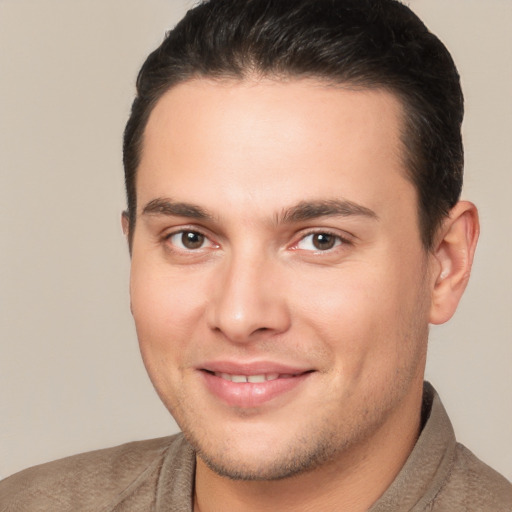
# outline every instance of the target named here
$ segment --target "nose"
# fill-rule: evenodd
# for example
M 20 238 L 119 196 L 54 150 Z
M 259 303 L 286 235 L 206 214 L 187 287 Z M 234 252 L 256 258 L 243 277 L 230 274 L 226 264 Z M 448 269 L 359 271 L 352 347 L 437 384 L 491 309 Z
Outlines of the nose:
M 285 332 L 290 326 L 290 315 L 287 304 L 286 295 L 286 288 L 280 267 L 277 263 L 264 258 L 248 258 L 238 257 L 225 262 L 215 281 L 215 290 L 212 291 L 208 307 L 207 317 L 210 328 L 221 333 L 228 339 L 236 343 L 244 343 Z

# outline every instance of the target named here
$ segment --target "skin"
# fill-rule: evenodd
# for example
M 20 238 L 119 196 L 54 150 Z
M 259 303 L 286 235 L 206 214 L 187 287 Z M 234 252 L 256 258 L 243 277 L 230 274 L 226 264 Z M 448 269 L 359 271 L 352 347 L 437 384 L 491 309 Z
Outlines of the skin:
M 211 81 L 203 79 L 176 85 L 159 100 L 148 121 L 137 179 L 137 221 L 132 243 L 131 300 L 142 356 L 155 389 L 199 454 L 196 473 L 195 510 L 367 510 L 392 482 L 414 445 L 420 426 L 420 411 L 429 322 L 442 323 L 452 315 L 467 281 L 478 230 L 476 211 L 471 203 L 459 202 L 441 228 L 433 251 L 427 253 L 421 243 L 417 215 L 417 195 L 402 166 L 401 105 L 391 93 L 328 86 L 311 80 L 283 80 Z M 296 386 L 260 403 L 228 403 L 206 384 L 215 379 L 204 371 L 220 360 L 241 366 L 280 364 L 307 371 Z

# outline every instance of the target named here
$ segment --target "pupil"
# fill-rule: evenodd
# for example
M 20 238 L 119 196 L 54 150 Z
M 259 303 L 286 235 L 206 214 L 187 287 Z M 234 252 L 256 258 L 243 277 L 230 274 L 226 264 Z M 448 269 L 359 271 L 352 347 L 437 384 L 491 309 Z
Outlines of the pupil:
M 189 249 L 193 249 L 200 248 L 204 241 L 204 236 L 198 233 L 192 232 L 186 232 L 182 234 L 182 242 L 185 247 Z
M 334 246 L 335 242 L 335 238 L 333 235 L 322 233 L 318 234 L 315 234 L 313 238 L 313 243 L 316 248 L 320 250 L 326 250 L 330 249 Z

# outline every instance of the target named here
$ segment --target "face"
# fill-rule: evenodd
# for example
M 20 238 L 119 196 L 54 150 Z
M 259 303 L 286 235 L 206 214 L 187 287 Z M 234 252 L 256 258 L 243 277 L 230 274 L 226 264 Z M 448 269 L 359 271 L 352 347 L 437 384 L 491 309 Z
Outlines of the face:
M 137 181 L 138 210 L 132 250 L 131 301 L 143 359 L 156 390 L 202 458 L 214 471 L 232 478 L 257 479 L 282 478 L 343 457 L 355 447 L 369 445 L 379 432 L 419 410 L 412 397 L 421 396 L 430 298 L 429 258 L 422 246 L 418 229 L 416 193 L 406 176 L 402 161 L 400 104 L 391 94 L 381 91 L 356 91 L 309 81 L 210 81 L 203 79 L 177 85 L 161 98 L 148 120 Z

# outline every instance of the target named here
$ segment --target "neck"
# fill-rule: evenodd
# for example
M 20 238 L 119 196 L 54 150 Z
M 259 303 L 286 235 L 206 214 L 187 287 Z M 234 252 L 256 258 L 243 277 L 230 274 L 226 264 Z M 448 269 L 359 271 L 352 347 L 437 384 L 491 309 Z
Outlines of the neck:
M 344 510 L 352 512 L 367 511 L 389 487 L 405 463 L 414 446 L 420 431 L 422 388 L 407 397 L 401 408 L 390 416 L 382 426 L 374 432 L 372 436 L 344 451 L 333 461 L 296 476 L 274 481 L 238 481 L 219 476 L 204 464 L 199 457 L 197 461 L 194 504 L 194 512 L 219 512 L 227 510 L 243 510 L 247 512 L 257 512 L 269 510 L 279 510 L 283 512 L 335 511 Z

